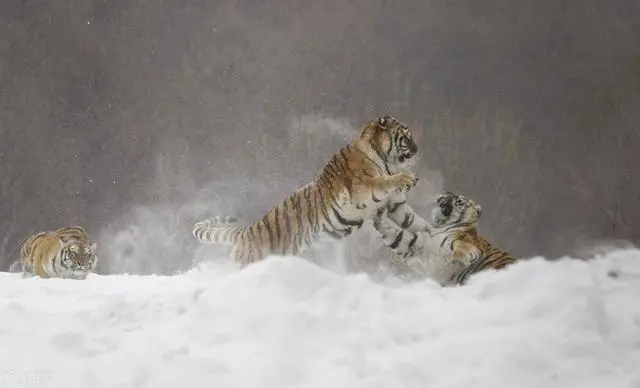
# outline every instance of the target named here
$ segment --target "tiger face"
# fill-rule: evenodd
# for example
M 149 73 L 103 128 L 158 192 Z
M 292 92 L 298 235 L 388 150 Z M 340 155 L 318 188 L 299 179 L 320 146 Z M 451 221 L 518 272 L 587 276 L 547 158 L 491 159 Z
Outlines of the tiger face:
M 96 252 L 97 244 L 95 243 L 90 244 L 86 242 L 78 241 L 73 241 L 71 242 L 63 243 L 62 266 L 72 272 L 84 273 L 92 269 L 96 262 Z
M 432 212 L 432 221 L 435 227 L 443 227 L 463 223 L 472 226 L 476 225 L 482 213 L 482 207 L 470 199 L 462 195 L 457 195 L 450 192 L 446 192 L 439 195 L 436 200 L 437 205 Z
M 408 126 L 399 120 L 391 116 L 382 116 L 371 122 L 364 128 L 363 135 L 369 137 L 372 145 L 378 154 L 386 161 L 403 168 L 408 168 L 415 160 L 418 151 L 418 147 L 413 138 Z

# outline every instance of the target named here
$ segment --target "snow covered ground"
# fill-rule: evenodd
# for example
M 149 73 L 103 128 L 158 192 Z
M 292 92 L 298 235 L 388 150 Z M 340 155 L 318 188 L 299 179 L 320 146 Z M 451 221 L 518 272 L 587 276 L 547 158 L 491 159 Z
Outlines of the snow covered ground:
M 241 271 L 224 260 L 175 276 L 91 276 L 85 281 L 22 279 L 19 274 L 0 273 L 0 387 L 114 388 L 119 387 L 237 388 L 338 387 L 423 388 L 554 388 L 559 387 L 640 388 L 640 250 L 619 250 L 592 261 L 564 260 L 553 262 L 535 259 L 517 264 L 505 272 L 480 274 L 466 287 L 445 289 L 428 280 L 409 284 L 377 283 L 362 274 L 347 275 L 334 273 L 297 258 L 271 258 Z M 616 278 L 607 274 L 615 269 Z

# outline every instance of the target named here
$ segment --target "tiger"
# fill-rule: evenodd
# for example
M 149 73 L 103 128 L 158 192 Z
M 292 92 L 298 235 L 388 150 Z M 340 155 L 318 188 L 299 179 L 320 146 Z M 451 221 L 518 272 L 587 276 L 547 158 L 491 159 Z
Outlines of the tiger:
M 97 243 L 91 241 L 82 227 L 78 226 L 72 226 L 50 231 L 41 232 L 31 235 L 23 242 L 20 253 L 20 260 L 24 277 L 35 276 L 42 278 L 58 278 L 84 280 L 89 273 L 95 271 L 98 259 L 96 253 Z
M 360 130 L 359 136 L 335 153 L 311 182 L 301 187 L 283 201 L 277 204 L 260 219 L 243 227 L 235 226 L 236 218 L 229 216 L 219 216 L 195 223 L 191 232 L 200 243 L 214 243 L 232 246 L 230 258 L 242 267 L 261 260 L 270 255 L 301 255 L 311 246 L 318 241 L 335 241 L 345 238 L 361 228 L 364 222 L 372 220 L 380 207 L 389 207 L 388 214 L 392 219 L 408 228 L 419 230 L 428 225 L 424 219 L 417 217 L 406 201 L 406 193 L 417 183 L 417 176 L 409 170 L 415 161 L 418 148 L 407 125 L 394 117 L 389 115 L 378 117 L 365 123 Z
M 373 222 L 374 229 L 378 231 L 384 244 L 393 251 L 392 264 L 409 267 L 416 271 L 425 273 L 443 286 L 464 285 L 471 276 L 486 269 L 503 269 L 517 261 L 510 253 L 493 246 L 486 238 L 479 235 L 477 229 L 483 209 L 470 198 L 447 191 L 437 196 L 432 213 L 430 225 L 420 232 L 409 231 L 387 216 L 385 208 L 380 209 Z

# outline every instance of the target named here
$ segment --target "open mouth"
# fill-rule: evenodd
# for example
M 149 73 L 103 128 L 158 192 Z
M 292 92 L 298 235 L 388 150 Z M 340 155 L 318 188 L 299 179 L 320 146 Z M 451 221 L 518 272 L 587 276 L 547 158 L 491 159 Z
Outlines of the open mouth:
M 404 162 L 413 158 L 416 154 L 415 152 L 409 152 L 411 151 L 403 153 L 398 157 L 399 162 L 403 163 Z
M 446 217 L 448 217 L 451 213 L 453 209 L 452 202 L 452 197 L 450 196 L 441 196 L 437 201 L 438 205 L 441 210 L 441 214 Z

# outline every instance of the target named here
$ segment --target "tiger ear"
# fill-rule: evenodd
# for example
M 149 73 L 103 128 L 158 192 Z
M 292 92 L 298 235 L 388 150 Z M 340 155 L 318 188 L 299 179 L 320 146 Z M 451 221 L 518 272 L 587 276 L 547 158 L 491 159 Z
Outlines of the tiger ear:
M 475 208 L 477 212 L 478 216 L 478 218 L 482 215 L 483 209 L 480 205 L 476 205 Z
M 387 120 L 386 121 L 386 117 L 382 116 L 380 118 L 379 116 L 378 123 L 380 126 L 384 126 L 385 125 Z

